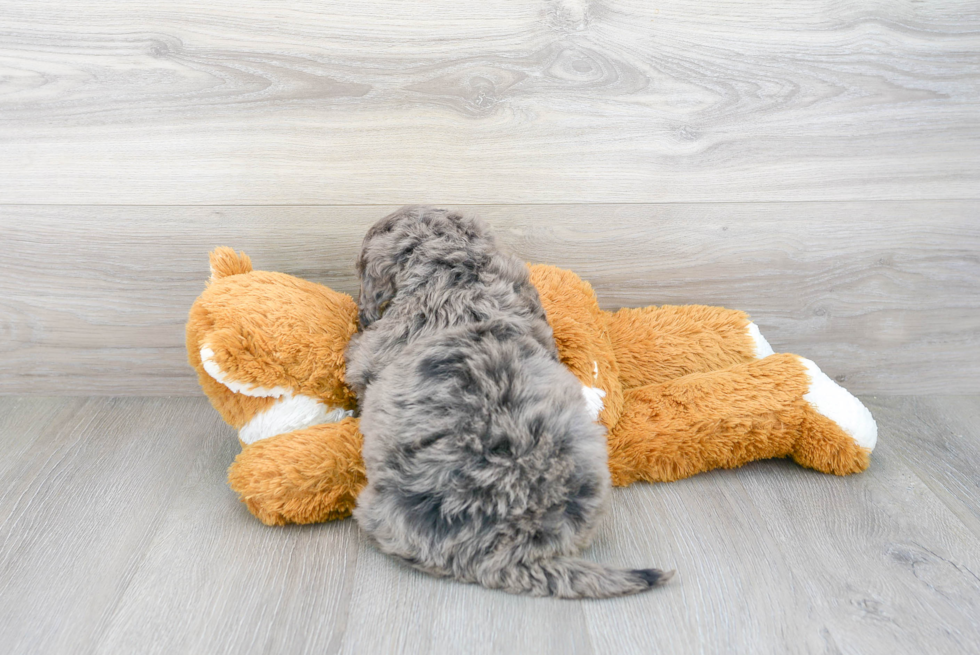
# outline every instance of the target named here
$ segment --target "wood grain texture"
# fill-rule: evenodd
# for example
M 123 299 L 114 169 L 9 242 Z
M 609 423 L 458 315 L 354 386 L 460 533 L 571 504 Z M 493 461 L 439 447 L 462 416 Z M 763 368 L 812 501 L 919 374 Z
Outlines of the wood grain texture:
M 0 413 L 0 433 L 3 437 L 4 456 L 0 458 L 0 484 L 4 488 L 9 488 L 13 483 L 13 479 L 22 476 L 22 458 L 34 448 L 35 441 L 43 434 L 59 430 L 66 420 L 70 420 L 84 403 L 85 398 L 51 398 L 34 396 L 32 397 L 12 397 L 4 400 L 4 411 Z
M 921 202 L 767 203 L 569 206 L 478 206 L 462 208 L 487 218 L 503 246 L 526 259 L 571 268 L 593 284 L 604 307 L 697 303 L 748 310 L 777 351 L 804 353 L 852 391 L 863 393 L 980 393 L 980 201 Z M 70 207 L 0 206 L 0 228 L 7 246 L 0 250 L 0 393 L 198 395 L 196 382 L 185 358 L 183 328 L 187 311 L 208 277 L 207 252 L 219 244 L 247 250 L 258 268 L 288 272 L 357 295 L 353 263 L 366 228 L 393 207 Z
M 344 2 L 232 0 L 155 2 L 119 0 L 3 0 L 0 11 L 0 203 L 236 204 L 563 203 L 977 198 L 980 187 L 980 13 L 974 0 L 919 2 L 818 1 L 782 6 L 762 1 L 545 0 L 462 3 L 453 0 Z
M 335 653 L 345 625 L 354 583 L 355 566 L 365 547 L 358 540 L 354 521 L 334 522 L 322 525 L 271 529 L 255 520 L 226 485 L 226 470 L 239 449 L 233 430 L 223 425 L 210 433 L 207 443 L 176 492 L 178 497 L 167 516 L 161 520 L 154 540 L 145 545 L 140 564 L 118 601 L 118 608 L 102 634 L 96 652 L 103 653 Z
M 39 401 L 49 409 L 50 418 L 33 444 L 5 471 L 0 489 L 0 608 L 0 642 L 5 652 L 91 652 L 108 619 L 116 613 L 119 602 L 158 527 L 158 522 L 173 497 L 205 435 L 223 424 L 205 402 L 134 399 L 60 400 L 55 401 L 2 399 L 0 414 L 31 418 Z M 4 422 L 0 443 L 18 439 L 17 427 Z
M 972 653 L 980 637 L 980 578 L 977 567 L 980 548 L 974 534 L 896 457 L 894 422 L 886 419 L 868 472 L 842 479 L 800 469 L 787 460 L 759 462 L 735 471 L 716 471 L 674 484 L 626 487 L 613 501 L 612 518 L 594 550 L 597 559 L 629 563 L 645 557 L 678 568 L 677 587 L 665 588 L 664 598 L 648 595 L 585 607 L 596 652 L 923 653 Z
M 938 396 L 922 397 L 876 398 L 868 404 L 881 425 L 891 433 L 900 435 L 894 442 L 893 448 L 906 466 L 913 470 L 946 506 L 953 513 L 980 538 L 980 426 L 980 404 L 974 396 Z
M 595 652 L 584 613 L 585 604 L 558 600 L 511 596 L 501 593 L 488 594 L 482 588 L 434 578 L 404 567 L 370 547 L 362 536 L 364 545 L 356 576 L 347 627 L 340 652 L 346 655 L 363 655 L 407 653 L 561 653 L 589 655 Z
M 980 468 L 977 449 L 964 443 L 953 453 L 943 450 L 948 437 L 976 424 L 980 396 L 967 397 L 866 399 L 880 421 L 880 440 L 868 472 L 844 478 L 816 474 L 784 460 L 756 463 L 735 471 L 718 471 L 671 483 L 618 489 L 587 558 L 624 565 L 659 565 L 679 571 L 669 585 L 645 595 L 602 601 L 559 601 L 514 596 L 424 576 L 376 552 L 351 521 L 304 527 L 268 528 L 249 516 L 225 484 L 225 470 L 238 448 L 234 435 L 202 398 L 0 398 L 0 444 L 33 443 L 0 462 L 0 634 L 5 653 L 265 653 L 537 653 L 614 655 L 717 652 L 887 654 L 974 653 L 980 634 L 980 542 L 947 498 L 970 502 L 962 487 L 969 467 Z M 916 452 L 917 470 L 906 465 L 907 452 Z

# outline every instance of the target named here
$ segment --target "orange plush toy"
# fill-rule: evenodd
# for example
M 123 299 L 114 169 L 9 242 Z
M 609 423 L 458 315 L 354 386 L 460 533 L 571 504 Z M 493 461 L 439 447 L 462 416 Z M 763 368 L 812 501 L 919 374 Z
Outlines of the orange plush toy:
M 783 456 L 822 472 L 843 475 L 865 470 L 876 439 L 877 427 L 867 408 L 807 360 L 792 354 L 776 354 L 743 312 L 704 306 L 662 306 L 606 312 L 600 309 L 592 287 L 573 273 L 550 266 L 533 265 L 529 267 L 551 325 L 562 360 L 583 384 L 584 401 L 608 431 L 608 461 L 613 484 L 672 481 L 716 468 L 732 468 L 756 460 Z M 312 523 L 349 516 L 365 483 L 355 397 L 344 382 L 344 350 L 357 328 L 357 306 L 350 296 L 289 275 L 252 270 L 249 257 L 221 247 L 211 254 L 212 280 L 192 307 L 186 333 L 189 359 L 210 402 L 239 433 L 242 450 L 229 470 L 229 483 L 256 517 L 267 524 Z

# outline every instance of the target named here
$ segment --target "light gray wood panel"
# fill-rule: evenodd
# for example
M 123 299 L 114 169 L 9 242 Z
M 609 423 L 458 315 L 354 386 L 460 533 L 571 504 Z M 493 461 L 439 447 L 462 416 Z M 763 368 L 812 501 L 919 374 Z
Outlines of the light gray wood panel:
M 52 420 L 12 469 L 5 471 L 0 489 L 0 615 L 0 640 L 6 653 L 91 652 L 137 568 L 165 510 L 207 432 L 221 424 L 211 408 L 201 399 L 184 399 L 178 403 L 161 399 L 97 399 L 85 401 L 60 401 L 52 409 Z M 29 418 L 34 415 L 33 403 L 0 398 L 0 413 Z M 0 434 L 0 444 L 17 438 L 16 432 Z M 4 429 L 17 429 L 5 422 Z
M 178 499 L 160 523 L 155 539 L 146 545 L 143 556 L 126 589 L 119 596 L 118 607 L 94 651 L 98 653 L 336 653 L 345 626 L 358 558 L 364 554 L 352 520 L 314 526 L 266 527 L 251 516 L 226 484 L 226 469 L 240 449 L 233 430 L 223 427 L 212 431 L 205 447 L 177 492 Z
M 33 449 L 36 440 L 45 433 L 58 430 L 61 425 L 75 416 L 86 400 L 82 398 L 53 398 L 37 396 L 4 398 L 0 403 L 0 442 L 3 448 L 3 455 L 0 459 L 0 487 L 6 487 L 13 483 L 13 479 L 21 475 L 22 457 L 28 456 Z
M 980 397 L 868 400 L 881 422 L 880 442 L 868 472 L 844 478 L 817 474 L 785 461 L 756 463 L 735 471 L 717 471 L 679 482 L 618 489 L 587 558 L 622 565 L 658 565 L 679 571 L 669 585 L 641 596 L 593 602 L 555 601 L 514 596 L 421 575 L 376 552 L 351 521 L 304 527 L 268 528 L 249 516 L 225 484 L 225 470 L 238 448 L 233 435 L 202 399 L 0 399 L 0 443 L 12 443 L 34 423 L 33 445 L 0 475 L 0 642 L 9 653 L 372 653 L 583 653 L 610 654 L 751 652 L 756 653 L 973 653 L 980 636 L 980 543 L 938 492 L 958 495 L 956 476 L 937 475 L 953 456 L 978 465 L 976 449 L 921 448 L 917 458 L 931 479 L 927 485 L 906 465 L 904 453 L 936 434 L 955 434 L 975 420 Z
M 900 435 L 894 442 L 893 447 L 906 466 L 913 470 L 947 507 L 980 538 L 980 427 L 980 401 L 974 396 L 876 398 L 868 404 L 879 424 L 888 433 Z
M 571 268 L 593 284 L 604 307 L 699 303 L 748 310 L 777 351 L 804 353 L 851 390 L 863 393 L 980 393 L 980 201 L 921 201 L 913 202 L 766 203 L 566 206 L 463 206 L 489 220 L 504 247 L 527 259 Z M 0 206 L 0 227 L 5 243 L 0 256 L 0 392 L 76 394 L 199 394 L 184 351 L 183 326 L 188 309 L 208 277 L 207 252 L 219 244 L 247 250 L 257 268 L 292 273 L 357 295 L 353 263 L 366 228 L 394 207 L 104 207 Z
M 663 563 L 678 568 L 677 578 L 658 593 L 585 606 L 596 653 L 694 652 L 811 653 L 972 653 L 980 639 L 980 542 L 901 461 L 890 441 L 895 435 L 884 429 L 868 472 L 842 479 L 802 469 L 787 460 L 754 463 L 736 471 L 716 471 L 673 484 L 628 487 L 614 495 L 611 515 L 595 548 L 595 557 L 602 561 Z
M 514 653 L 557 653 L 575 655 L 595 653 L 583 611 L 585 604 L 554 599 L 541 599 L 488 592 L 483 588 L 434 578 L 400 565 L 363 542 L 348 620 L 341 651 L 345 655 L 373 655 L 407 653 L 466 653 L 471 655 Z
M 117 604 L 118 608 L 95 652 L 175 653 L 278 652 L 286 653 L 491 652 L 591 653 L 578 604 L 513 597 L 437 580 L 402 567 L 370 547 L 352 520 L 316 526 L 269 528 L 255 521 L 227 488 L 224 473 L 238 446 L 231 429 L 214 430 L 163 520 Z M 515 648 L 499 650 L 500 641 Z
M 973 0 L 914 2 L 812 2 L 783 7 L 759 0 L 732 2 L 540 0 L 525 3 L 376 0 L 350 3 L 233 1 L 9 0 L 0 3 L 0 145 L 0 202 L 207 204 L 469 202 L 620 202 L 976 198 L 980 184 L 980 15 Z

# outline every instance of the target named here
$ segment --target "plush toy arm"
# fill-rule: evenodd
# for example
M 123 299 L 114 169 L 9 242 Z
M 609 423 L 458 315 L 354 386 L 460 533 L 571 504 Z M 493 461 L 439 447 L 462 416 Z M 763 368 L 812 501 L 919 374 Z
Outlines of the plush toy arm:
M 229 469 L 228 482 L 254 516 L 267 525 L 302 524 L 315 523 L 348 517 L 354 508 L 357 495 L 367 482 L 361 452 L 362 438 L 358 430 L 359 422 L 357 418 L 348 418 L 336 423 L 318 425 L 268 438 L 246 446 Z
M 620 486 L 637 481 L 671 481 L 716 468 L 734 468 L 754 460 L 790 456 L 802 465 L 824 472 L 844 475 L 866 469 L 878 430 L 868 410 L 855 398 L 833 382 L 809 361 L 787 353 L 736 365 L 723 370 L 695 374 L 627 391 L 622 416 L 609 435 L 609 465 L 614 484 Z
M 698 305 L 666 306 L 622 309 L 606 315 L 607 329 L 620 370 L 620 379 L 625 389 L 663 382 L 689 374 L 715 370 L 765 357 L 774 352 L 762 336 L 758 328 L 744 312 L 716 307 Z

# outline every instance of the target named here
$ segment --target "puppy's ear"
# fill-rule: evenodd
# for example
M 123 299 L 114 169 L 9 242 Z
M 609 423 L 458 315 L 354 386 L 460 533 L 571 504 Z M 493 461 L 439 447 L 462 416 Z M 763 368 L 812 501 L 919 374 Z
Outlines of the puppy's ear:
M 365 330 L 382 316 L 385 310 L 397 292 L 395 267 L 386 257 L 384 262 L 376 260 L 366 262 L 363 268 L 359 265 L 361 282 L 359 300 L 359 312 L 358 317 L 361 330 Z
M 362 331 L 380 318 L 387 306 L 394 298 L 398 290 L 398 280 L 403 276 L 412 254 L 421 241 L 430 236 L 434 211 L 422 206 L 406 206 L 386 216 L 369 229 L 365 237 L 357 264 L 361 284 L 359 302 L 359 323 Z
M 394 297 L 397 291 L 396 279 L 401 264 L 396 256 L 398 237 L 396 229 L 401 219 L 401 212 L 395 212 L 375 224 L 366 234 L 357 263 L 357 268 L 360 280 L 359 313 L 358 317 L 361 330 L 365 330 L 382 316 L 384 310 Z

